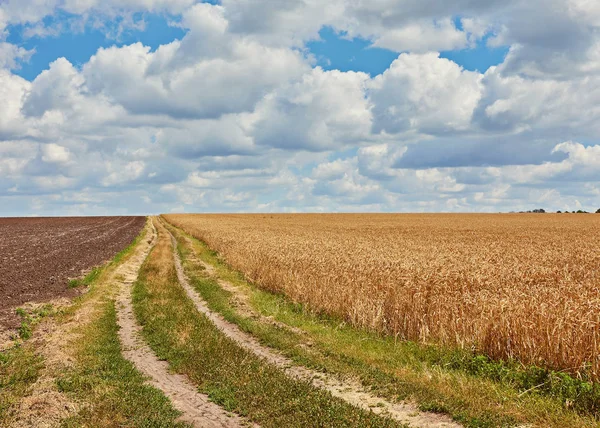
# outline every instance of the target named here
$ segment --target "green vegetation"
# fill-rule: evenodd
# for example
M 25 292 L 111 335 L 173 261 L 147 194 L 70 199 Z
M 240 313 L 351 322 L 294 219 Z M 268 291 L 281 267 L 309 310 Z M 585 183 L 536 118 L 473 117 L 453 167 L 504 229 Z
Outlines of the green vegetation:
M 17 308 L 16 313 L 22 320 L 18 332 L 19 339 L 26 340 L 30 339 L 33 333 L 33 328 L 44 318 L 56 314 L 57 312 L 52 304 L 47 304 L 40 307 L 35 308 L 29 311 L 23 308 Z
M 78 279 L 73 279 L 69 281 L 69 288 L 76 288 L 84 286 L 89 286 L 97 280 L 105 267 L 94 267 L 85 277 Z
M 355 408 L 323 391 L 315 389 L 308 383 L 294 380 L 288 377 L 280 370 L 239 346 L 220 332 L 209 320 L 198 312 L 178 282 L 173 264 L 170 243 L 163 229 L 161 239 L 140 271 L 139 279 L 134 286 L 134 306 L 136 315 L 143 327 L 143 335 L 159 358 L 166 360 L 176 372 L 184 374 L 216 403 L 265 427 L 346 426 L 398 426 L 395 422 Z
M 421 410 L 447 413 L 465 425 L 474 427 L 515 425 L 525 423 L 532 423 L 542 426 L 598 426 L 595 416 L 600 412 L 600 390 L 597 384 L 590 383 L 583 372 L 580 380 L 564 374 L 535 367 L 524 367 L 516 362 L 499 362 L 464 351 L 406 342 L 349 327 L 341 320 L 309 312 L 303 306 L 290 301 L 284 296 L 268 293 L 247 282 L 241 274 L 232 270 L 202 242 L 192 238 L 185 239 L 181 230 L 169 226 L 170 230 L 176 233 L 185 268 L 195 287 L 212 309 L 255 336 L 264 344 L 279 350 L 297 363 L 328 372 L 356 376 L 379 395 L 392 399 L 412 398 L 420 404 Z M 235 296 L 221 287 L 191 255 L 213 266 L 217 277 L 233 284 L 244 298 L 253 314 L 234 308 L 239 307 Z
M 84 399 L 86 404 L 77 415 L 64 421 L 62 426 L 69 427 L 91 426 L 114 427 L 157 427 L 188 426 L 175 421 L 179 414 L 171 405 L 168 399 L 158 390 L 145 384 L 145 378 L 131 363 L 123 358 L 119 340 L 114 301 L 108 301 L 103 304 L 102 315 L 81 331 L 82 342 L 77 353 L 77 368 L 65 374 L 57 381 L 59 389 L 77 399 Z
M 94 313 L 90 322 L 78 327 L 77 343 L 73 343 L 76 365 L 57 378 L 58 389 L 83 405 L 79 413 L 63 422 L 64 427 L 96 426 L 117 427 L 167 427 L 188 426 L 175 421 L 180 414 L 171 405 L 168 399 L 158 390 L 145 384 L 145 378 L 133 365 L 122 356 L 116 319 L 115 300 L 116 289 L 110 278 L 110 274 L 119 264 L 127 259 L 141 240 L 146 238 L 145 228 L 128 247 L 116 255 L 110 263 L 91 272 L 86 278 L 90 277 L 90 291 L 77 300 L 67 312 L 71 317 L 84 305 L 93 305 Z

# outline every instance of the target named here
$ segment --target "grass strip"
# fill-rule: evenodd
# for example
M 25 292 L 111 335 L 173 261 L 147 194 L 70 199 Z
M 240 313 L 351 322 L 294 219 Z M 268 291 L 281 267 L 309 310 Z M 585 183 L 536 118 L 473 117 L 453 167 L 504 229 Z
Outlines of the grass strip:
M 134 309 L 139 322 L 143 325 L 143 335 L 159 358 L 168 361 L 174 371 L 184 374 L 216 403 L 265 427 L 347 426 L 378 427 L 399 426 L 393 421 L 361 410 L 333 397 L 329 393 L 316 389 L 306 382 L 297 381 L 288 377 L 280 370 L 241 347 L 224 335 L 204 316 L 199 314 L 178 282 L 173 262 L 170 240 L 165 230 L 161 229 L 159 242 L 142 268 L 137 282 L 134 286 Z
M 255 336 L 264 344 L 279 350 L 298 363 L 323 371 L 355 376 L 377 393 L 389 399 L 411 398 L 420 403 L 421 410 L 443 412 L 469 427 L 493 427 L 532 423 L 542 426 L 598 426 L 597 416 L 600 404 L 600 387 L 584 379 L 575 379 L 565 374 L 534 367 L 525 367 L 515 362 L 500 362 L 459 350 L 399 341 L 348 326 L 342 320 L 311 312 L 283 296 L 266 292 L 245 280 L 242 274 L 230 268 L 204 243 L 169 225 L 178 238 L 178 248 L 193 285 L 207 302 L 210 308 Z M 232 294 L 220 287 L 191 256 L 197 257 L 215 268 L 218 277 L 233 284 L 246 294 L 253 310 L 265 317 L 301 330 L 306 334 L 301 334 L 254 317 L 248 317 L 237 312 Z
M 29 341 L 33 334 L 37 325 L 46 317 L 53 318 L 56 323 L 64 322 L 68 316 L 73 316 L 85 301 L 92 300 L 99 295 L 101 291 L 96 289 L 96 284 L 107 269 L 118 264 L 123 258 L 130 254 L 135 246 L 146 236 L 143 230 L 129 246 L 117 254 L 112 261 L 103 266 L 95 268 L 86 277 L 84 281 L 91 288 L 90 292 L 77 298 L 71 306 L 57 311 L 52 304 L 43 305 L 31 310 L 24 308 L 17 308 L 16 312 L 21 317 L 22 321 L 17 333 L 20 340 L 15 340 L 14 346 L 0 353 L 0 426 L 8 426 L 19 403 L 23 397 L 27 395 L 31 387 L 39 378 L 44 365 L 44 359 Z

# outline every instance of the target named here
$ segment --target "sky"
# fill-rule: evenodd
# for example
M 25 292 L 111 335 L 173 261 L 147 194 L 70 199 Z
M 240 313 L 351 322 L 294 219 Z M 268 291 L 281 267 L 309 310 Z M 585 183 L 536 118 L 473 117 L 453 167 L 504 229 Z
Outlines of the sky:
M 284 0 L 0 0 L 0 216 L 61 215 L 116 215 L 179 212 L 490 212 L 532 210 L 596 210 L 600 205 L 600 2 L 593 0 Z

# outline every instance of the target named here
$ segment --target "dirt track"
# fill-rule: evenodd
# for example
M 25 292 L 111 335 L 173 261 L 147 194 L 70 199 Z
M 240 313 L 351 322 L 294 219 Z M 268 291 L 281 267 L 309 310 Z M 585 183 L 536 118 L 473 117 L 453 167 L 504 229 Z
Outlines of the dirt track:
M 157 241 L 157 233 L 153 226 L 148 229 L 150 233 L 146 241 L 141 243 L 133 257 L 119 268 L 116 273 L 117 283 L 120 289 L 117 308 L 118 312 L 119 335 L 123 348 L 123 356 L 133 363 L 137 369 L 147 376 L 151 385 L 161 390 L 173 403 L 174 407 L 182 412 L 181 420 L 189 423 L 196 427 L 211 428 L 235 427 L 248 426 L 238 417 L 225 411 L 217 405 L 211 402 L 207 396 L 198 392 L 197 388 L 184 376 L 171 372 L 167 362 L 159 360 L 148 345 L 141 338 L 141 326 L 137 323 L 133 311 L 131 289 L 133 284 L 137 278 L 140 267 Z
M 140 232 L 145 222 L 145 217 L 91 217 L 86 218 L 0 218 L 0 328 L 14 328 L 19 321 L 14 312 L 15 308 L 27 302 L 44 302 L 60 297 L 74 297 L 78 292 L 68 288 L 68 279 L 78 277 L 91 268 L 101 264 L 115 256 L 118 252 L 127 247 Z

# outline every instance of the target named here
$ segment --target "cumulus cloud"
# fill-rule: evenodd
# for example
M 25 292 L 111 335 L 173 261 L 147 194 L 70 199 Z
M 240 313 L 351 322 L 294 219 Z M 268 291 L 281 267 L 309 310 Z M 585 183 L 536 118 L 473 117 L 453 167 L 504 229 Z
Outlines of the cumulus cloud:
M 89 89 L 94 94 L 100 94 L 121 105 L 134 114 L 163 114 L 179 118 L 217 118 L 223 115 L 251 110 L 260 99 L 274 88 L 292 78 L 310 70 L 308 65 L 300 53 L 294 50 L 262 46 L 246 38 L 226 33 L 227 22 L 223 20 L 221 7 L 202 3 L 184 13 L 183 24 L 189 26 L 190 31 L 183 39 L 160 47 L 155 53 L 140 43 L 118 48 L 100 49 L 82 69 Z
M 138 179 L 144 171 L 145 167 L 145 163 L 142 161 L 134 161 L 123 164 L 120 162 L 112 162 L 108 163 L 107 168 L 109 175 L 102 180 L 102 185 L 107 187 L 126 183 Z
M 83 84 L 83 79 L 75 69 L 71 63 L 64 58 L 61 58 L 50 64 L 50 68 L 42 73 L 35 79 L 23 105 L 23 110 L 27 115 L 34 116 L 42 116 L 45 112 L 53 110 L 67 110 L 74 107 L 80 100 L 78 100 L 80 89 Z
M 370 86 L 370 95 L 373 106 L 375 132 L 399 133 L 414 129 L 433 134 L 452 131 L 464 131 L 469 128 L 474 110 L 480 99 L 483 88 L 481 84 L 482 77 L 479 73 L 464 70 L 454 62 L 440 58 L 436 52 L 425 54 L 401 54 L 382 75 L 376 76 Z
M 600 94 L 597 88 L 600 83 L 600 75 L 592 73 L 583 77 L 575 76 L 570 79 L 559 79 L 551 77 L 540 79 L 508 73 L 505 72 L 505 65 L 487 70 L 483 80 L 483 96 L 475 114 L 476 120 L 481 126 L 489 130 L 514 131 L 538 130 L 548 135 L 552 135 L 559 131 L 567 138 L 574 133 L 578 133 L 580 137 L 596 135 L 599 129 L 597 119 L 600 112 L 599 108 Z
M 21 63 L 29 60 L 34 53 L 34 50 L 27 50 L 21 47 L 16 46 L 12 44 L 0 41 L 0 69 L 18 69 Z
M 252 127 L 252 134 L 257 144 L 293 150 L 310 150 L 319 151 L 339 148 L 344 145 L 358 142 L 368 137 L 371 123 L 371 115 L 365 91 L 369 75 L 362 73 L 331 71 L 324 71 L 318 67 L 303 76 L 301 80 L 283 86 L 264 98 L 255 111 L 257 118 Z
M 30 89 L 31 85 L 28 81 L 5 70 L 0 69 L 0 99 L 3 99 L 0 103 L 0 141 L 10 138 L 25 131 L 21 110 L 23 100 Z
M 68 163 L 71 159 L 71 155 L 70 151 L 66 148 L 57 144 L 52 143 L 43 146 L 42 150 L 43 154 L 42 159 L 44 162 L 53 163 L 63 164 Z

